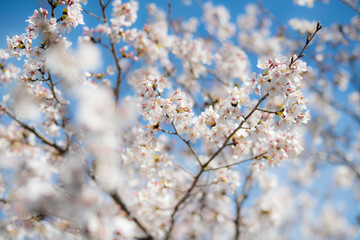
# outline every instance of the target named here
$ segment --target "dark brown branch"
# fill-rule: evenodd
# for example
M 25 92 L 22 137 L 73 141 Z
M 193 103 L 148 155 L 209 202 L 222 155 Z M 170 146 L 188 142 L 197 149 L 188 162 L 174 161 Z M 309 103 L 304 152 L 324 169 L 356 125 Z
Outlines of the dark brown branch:
M 283 26 L 283 25 L 275 16 L 275 15 L 270 12 L 265 6 L 262 0 L 257 0 L 256 2 L 260 10 L 267 15 L 268 15 L 271 20 L 278 25 L 281 29 L 285 30 L 285 26 Z
M 356 65 L 357 61 L 359 61 L 357 56 L 354 54 L 350 59 L 349 65 L 352 72 L 352 75 L 351 80 L 353 84 L 356 88 L 359 93 L 360 91 L 360 80 L 357 73 L 357 69 Z
M 270 95 L 267 93 L 262 97 L 251 111 L 244 119 L 234 131 L 228 136 L 223 144 L 213 155 L 203 166 L 203 168 L 206 168 L 211 162 L 226 146 L 228 142 L 236 133 L 239 129 L 241 129 L 244 124 L 252 115 L 258 108 L 258 106 Z
M 171 7 L 171 1 L 169 1 L 168 4 L 168 12 L 169 24 L 173 30 L 176 35 L 178 34 L 178 32 L 176 28 L 175 27 L 172 16 Z
M 108 0 L 108 1 L 104 6 L 105 10 L 106 9 L 108 5 L 109 5 L 112 0 Z
M 122 70 L 119 62 L 119 58 L 116 52 L 115 44 L 110 40 L 111 49 L 110 49 L 114 59 L 118 73 L 117 74 L 116 84 L 114 90 L 114 95 L 116 103 L 118 102 L 118 100 L 120 92 L 120 85 L 122 81 L 121 74 L 122 74 Z M 105 5 L 104 6 L 103 0 L 99 0 L 103 16 L 103 20 L 107 25 L 108 21 L 106 13 L 106 7 L 107 5 L 110 1 Z
M 61 155 L 66 153 L 68 150 L 69 149 L 65 149 L 58 145 L 47 137 L 38 131 L 34 128 L 29 126 L 20 120 L 4 106 L 0 105 L 1 112 L 2 111 L 3 111 L 11 118 L 15 121 L 22 127 L 27 130 L 31 132 L 44 143 L 52 147 L 58 151 Z
M 267 93 L 262 97 L 250 112 L 239 125 L 226 139 L 223 144 L 210 158 L 205 164 L 203 164 L 201 169 L 197 175 L 195 177 L 190 187 L 187 191 L 185 195 L 181 198 L 175 206 L 173 211 L 171 215 L 170 227 L 169 228 L 165 238 L 166 240 L 170 239 L 171 233 L 173 229 L 175 221 L 175 216 L 181 207 L 189 197 L 191 193 L 196 186 L 196 185 L 206 168 L 216 157 L 227 145 L 228 141 L 234 136 L 239 129 L 241 129 L 244 124 L 252 115 L 256 110 L 261 103 L 270 95 Z
M 241 212 L 243 205 L 245 201 L 248 197 L 248 192 L 250 189 L 249 183 L 250 184 L 251 184 L 252 174 L 252 170 L 247 176 L 245 180 L 243 189 L 240 197 L 235 199 L 236 201 L 236 218 L 234 222 L 235 226 L 235 233 L 234 240 L 236 240 L 240 239 L 241 232 L 240 230 L 241 216 Z
M 121 208 L 127 215 L 131 220 L 135 222 L 137 226 L 141 229 L 146 236 L 146 238 L 142 238 L 142 239 L 147 240 L 152 240 L 153 238 L 149 232 L 146 228 L 130 211 L 125 203 L 121 198 L 116 192 L 114 192 L 109 194 L 109 195 L 113 200 L 114 202 L 118 204 Z M 96 176 L 89 170 L 88 169 L 87 174 L 95 183 L 97 183 L 96 178 Z
M 50 71 L 47 71 L 48 75 L 48 79 L 49 83 L 47 82 L 50 88 L 54 98 L 58 104 L 64 105 L 65 104 L 61 102 L 57 96 L 55 92 L 55 84 L 53 82 L 52 77 Z M 66 149 L 68 149 L 70 145 L 70 138 L 69 134 L 65 131 L 66 141 Z M 67 121 L 64 115 L 62 118 L 62 126 L 64 130 L 66 127 Z
M 51 17 L 54 18 L 55 16 L 55 4 L 54 6 L 53 0 L 48 0 L 48 2 L 51 7 Z
M 95 43 L 99 44 L 105 48 L 109 51 L 112 52 L 111 47 L 107 45 L 102 42 L 101 43 L 101 39 L 96 40 L 92 37 L 91 36 L 91 40 Z
M 145 240 L 152 240 L 153 238 L 146 228 L 136 217 L 132 215 L 130 211 L 127 207 L 126 205 L 117 193 L 113 193 L 110 195 L 112 198 L 121 208 L 136 224 L 145 234 L 146 236 L 146 238 L 141 238 Z
M 306 42 L 303 48 L 299 54 L 296 58 L 295 61 L 293 57 L 292 56 L 289 66 L 289 68 L 299 59 L 305 56 L 303 53 L 317 33 L 321 30 L 322 26 L 319 21 L 317 24 L 316 29 L 311 35 L 307 35 Z
M 63 103 L 58 99 L 56 95 L 54 86 L 55 86 L 53 82 L 52 77 L 50 71 L 47 71 L 48 75 L 48 81 L 50 82 L 49 86 L 53 95 L 54 98 L 58 103 L 63 105 Z
M 213 70 L 208 67 L 206 67 L 207 72 L 208 72 L 215 77 L 215 79 L 221 83 L 226 86 L 230 85 L 228 84 L 219 77 Z

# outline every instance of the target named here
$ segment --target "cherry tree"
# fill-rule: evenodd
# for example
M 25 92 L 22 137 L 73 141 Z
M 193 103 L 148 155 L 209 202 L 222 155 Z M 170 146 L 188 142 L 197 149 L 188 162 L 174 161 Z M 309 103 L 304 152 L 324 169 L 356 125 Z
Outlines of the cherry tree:
M 266 2 L 258 1 L 240 9 L 237 16 L 231 16 L 226 6 L 204 1 L 183 1 L 184 7 L 198 7 L 197 17 L 185 18 L 168 1 L 167 5 L 142 1 L 100 0 L 46 0 L 43 7 L 33 10 L 32 15 L 24 20 L 29 25 L 17 35 L 6 37 L 7 48 L 0 50 L 0 86 L 2 94 L 0 105 L 0 185 L 1 237 L 7 239 L 354 239 L 358 237 L 360 184 L 360 84 L 359 77 L 360 3 L 355 0 L 331 1 L 293 0 L 294 8 L 319 8 L 338 2 L 353 12 L 346 22 L 323 26 L 317 19 L 305 19 L 294 15 L 288 22 L 282 22 L 269 10 Z M 147 8 L 147 22 L 141 26 L 137 23 L 139 10 Z

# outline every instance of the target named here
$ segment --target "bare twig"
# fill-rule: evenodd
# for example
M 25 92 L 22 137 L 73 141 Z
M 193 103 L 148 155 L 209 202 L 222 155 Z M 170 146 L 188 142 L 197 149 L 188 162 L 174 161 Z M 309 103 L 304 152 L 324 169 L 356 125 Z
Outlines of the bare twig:
M 64 105 L 65 104 L 61 102 L 57 96 L 55 90 L 55 84 L 53 82 L 52 77 L 50 71 L 47 71 L 48 75 L 48 81 L 50 82 L 47 82 L 50 88 L 54 98 L 58 104 Z M 69 134 L 65 131 L 66 141 L 66 149 L 68 149 L 70 145 L 70 138 Z M 67 121 L 64 115 L 62 118 L 62 126 L 64 130 L 66 127 Z
M 194 178 L 195 176 L 188 170 L 181 166 L 181 165 L 174 162 L 173 163 L 174 165 L 181 169 L 192 177 Z
M 50 71 L 47 71 L 48 75 L 48 79 L 47 79 L 49 82 L 49 86 L 53 95 L 54 98 L 57 102 L 58 103 L 62 105 L 64 104 L 58 99 L 58 98 L 55 92 L 55 88 L 54 86 L 56 85 L 54 85 Z
M 168 4 L 168 12 L 169 24 L 175 33 L 176 34 L 178 34 L 178 32 L 176 28 L 175 27 L 172 16 L 171 7 L 171 1 L 169 1 Z
M 347 0 L 339 0 L 349 7 L 355 11 L 359 14 L 360 14 L 360 8 L 356 7 L 357 6 L 353 4 Z
M 285 30 L 286 30 L 286 26 L 283 25 L 277 18 L 277 17 L 266 8 L 262 0 L 257 0 L 256 2 L 262 12 L 269 16 L 270 19 L 280 27 L 280 29 Z
M 83 11 L 87 14 L 101 21 L 105 21 L 105 19 L 100 17 L 93 13 L 86 10 L 87 9 L 82 8 Z
M 108 0 L 108 1 L 104 6 L 104 8 L 108 8 L 107 7 L 110 3 L 112 0 Z
M 221 169 L 226 168 L 227 168 L 247 162 L 253 160 L 261 160 L 264 156 L 266 153 L 267 152 L 260 154 L 251 158 L 246 159 L 230 164 L 214 168 L 206 169 L 203 171 L 212 171 Z
M 221 83 L 226 86 L 230 85 L 228 84 L 219 77 L 213 70 L 208 67 L 206 67 L 207 72 L 208 72 L 215 77 L 215 79 Z
M 163 131 L 162 132 L 174 135 L 178 135 L 177 134 L 176 132 L 171 132 L 163 129 L 159 129 L 159 131 Z
M 317 24 L 316 29 L 314 32 L 314 33 L 307 35 L 306 42 L 303 48 L 299 54 L 299 56 L 298 54 L 295 60 L 294 59 L 292 56 L 289 66 L 289 68 L 299 59 L 305 56 L 304 54 L 303 54 L 305 50 L 317 33 L 317 32 L 321 30 L 322 26 L 319 21 Z
M 51 7 L 51 17 L 53 17 L 54 19 L 55 15 L 55 6 L 53 2 L 53 0 L 48 0 L 48 2 Z
M 184 139 L 178 132 L 173 122 L 171 122 L 172 125 L 175 131 L 175 133 L 188 147 L 192 153 L 195 157 L 197 161 L 201 168 L 202 168 L 202 164 L 199 158 L 194 150 L 190 144 L 190 142 L 189 141 Z
M 248 197 L 248 193 L 250 189 L 250 186 L 252 178 L 252 171 L 250 171 L 245 180 L 242 192 L 240 197 L 235 199 L 236 203 L 236 218 L 234 222 L 235 226 L 235 233 L 234 240 L 236 240 L 240 239 L 240 235 L 241 233 L 239 225 L 240 225 L 241 221 L 241 211 L 245 201 Z
M 360 125 L 360 117 L 357 113 L 353 111 L 345 105 L 342 104 L 333 100 L 327 98 L 322 91 L 314 87 L 311 87 L 311 89 L 315 91 L 324 101 L 329 103 L 330 105 L 339 110 L 347 114 L 353 119 Z
M 118 101 L 118 100 L 120 92 L 120 85 L 122 81 L 122 76 L 121 78 L 122 70 L 122 69 L 119 62 L 119 58 L 116 52 L 115 44 L 110 40 L 111 50 L 117 69 L 118 73 L 117 74 L 117 78 L 115 87 L 113 91 L 114 91 L 114 93 L 116 104 Z M 107 2 L 106 6 L 105 4 L 104 6 L 103 0 L 99 0 L 103 16 L 103 20 L 107 25 L 108 21 L 106 12 L 106 8 L 110 1 Z

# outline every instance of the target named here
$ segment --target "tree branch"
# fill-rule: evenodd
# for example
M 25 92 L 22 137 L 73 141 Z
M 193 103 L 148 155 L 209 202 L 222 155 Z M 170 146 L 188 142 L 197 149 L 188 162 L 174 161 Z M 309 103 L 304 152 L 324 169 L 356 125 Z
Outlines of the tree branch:
M 20 120 L 4 106 L 0 105 L 1 112 L 2 111 L 3 111 L 11 118 L 15 121 L 22 127 L 26 129 L 31 132 L 44 143 L 52 147 L 58 151 L 61 155 L 65 154 L 68 150 L 67 148 L 65 149 L 61 147 L 44 135 L 38 131 L 34 128 L 29 126 Z
M 347 0 L 339 0 L 349 7 L 355 11 L 359 14 L 360 14 L 360 9 L 353 4 L 351 3 Z
M 307 36 L 306 41 L 306 42 L 303 48 L 299 54 L 299 56 L 298 54 L 296 58 L 295 61 L 293 57 L 292 56 L 289 66 L 289 68 L 299 59 L 305 56 L 304 54 L 303 56 L 303 53 L 307 47 L 310 43 L 317 33 L 317 32 L 321 30 L 322 26 L 319 21 L 317 24 L 316 29 L 312 34 Z
M 105 21 L 105 19 L 100 17 L 93 13 L 86 10 L 87 9 L 82 8 L 83 11 L 87 14 L 101 21 Z
M 175 221 L 175 216 L 179 210 L 182 204 L 184 204 L 187 199 L 188 199 L 200 178 L 206 168 L 216 157 L 227 145 L 228 141 L 233 137 L 238 130 L 242 128 L 243 124 L 249 119 L 256 110 L 261 103 L 270 95 L 267 93 L 262 97 L 250 112 L 239 125 L 226 139 L 223 144 L 210 158 L 205 164 L 203 164 L 201 169 L 197 175 L 195 177 L 190 187 L 185 194 L 178 202 L 175 206 L 173 211 L 171 215 L 170 226 L 167 233 L 165 238 L 166 240 L 170 239 L 171 233 L 173 229 Z
M 267 152 L 260 154 L 251 158 L 245 159 L 241 161 L 236 162 L 231 164 L 226 165 L 214 168 L 206 169 L 203 171 L 212 171 L 222 169 L 224 168 L 228 168 L 233 166 L 238 165 L 245 162 L 253 160 L 261 160 L 263 158 L 266 153 Z
M 240 235 L 241 233 L 239 225 L 240 225 L 241 221 L 241 211 L 245 201 L 248 197 L 248 191 L 250 190 L 250 186 L 252 178 L 252 172 L 253 174 L 252 170 L 247 176 L 245 180 L 241 195 L 238 202 L 238 198 L 235 199 L 236 203 L 236 218 L 234 222 L 235 226 L 235 233 L 234 240 L 236 240 L 240 239 Z
M 171 122 L 171 124 L 173 127 L 175 131 L 175 133 L 188 147 L 192 153 L 195 157 L 201 168 L 202 168 L 202 164 L 199 158 L 190 144 L 189 141 L 184 139 L 178 132 L 173 122 Z
M 116 103 L 118 102 L 118 100 L 120 92 L 120 85 L 122 81 L 121 75 L 122 71 L 119 61 L 119 58 L 116 52 L 115 44 L 110 40 L 111 49 L 110 49 L 114 59 L 118 73 L 117 74 L 116 84 L 114 90 L 114 95 Z M 103 20 L 107 25 L 108 21 L 106 13 L 106 8 L 110 1 L 108 1 L 106 5 L 104 5 L 103 0 L 99 0 L 104 20 Z
M 136 224 L 144 233 L 146 236 L 146 238 L 141 238 L 145 240 L 152 240 L 153 238 L 146 228 L 136 217 L 132 215 L 130 211 L 127 207 L 126 205 L 121 198 L 117 193 L 112 193 L 110 196 L 121 208 Z
M 176 28 L 175 27 L 172 16 L 171 7 L 171 1 L 169 1 L 168 4 L 168 12 L 169 24 L 173 30 L 176 35 L 178 34 L 178 32 Z
M 135 222 L 135 223 L 143 232 L 146 236 L 146 238 L 142 238 L 142 239 L 147 240 L 152 240 L 153 238 L 149 232 L 146 228 L 130 211 L 125 203 L 121 198 L 116 192 L 112 192 L 114 193 L 107 194 L 113 199 L 114 202 L 118 204 L 121 208 L 127 215 L 131 220 Z M 89 170 L 88 169 L 87 174 L 95 183 L 97 183 L 96 178 L 96 176 Z

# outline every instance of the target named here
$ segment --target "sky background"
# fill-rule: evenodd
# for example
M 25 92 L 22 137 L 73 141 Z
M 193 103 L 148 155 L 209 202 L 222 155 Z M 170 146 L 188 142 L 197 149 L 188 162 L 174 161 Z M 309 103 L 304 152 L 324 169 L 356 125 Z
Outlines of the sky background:
M 319 19 L 324 26 L 328 26 L 333 22 L 337 22 L 341 23 L 348 22 L 351 17 L 357 14 L 339 0 L 330 0 L 330 4 L 326 4 L 322 2 L 316 2 L 314 8 L 301 7 L 294 5 L 292 0 L 264 0 L 263 3 L 282 23 L 287 23 L 289 19 L 296 17 L 318 21 Z M 12 36 L 16 34 L 20 35 L 24 31 L 27 24 L 24 20 L 28 20 L 28 16 L 32 15 L 34 10 L 40 6 L 46 6 L 46 0 L 13 0 L 11 1 L 1 1 L 0 18 L 2 21 L 0 25 L 0 48 L 6 48 L 6 36 Z M 244 13 L 244 6 L 250 3 L 254 3 L 257 1 L 245 0 L 216 0 L 212 1 L 215 5 L 224 4 L 229 10 L 231 15 L 231 19 L 234 23 L 238 14 Z M 199 16 L 200 10 L 197 4 L 193 3 L 189 8 L 181 4 L 182 0 L 172 0 L 172 10 L 174 18 L 181 16 L 185 18 L 193 16 Z M 138 19 L 137 24 L 142 25 L 146 19 L 146 8 L 143 7 L 152 1 L 167 11 L 168 0 L 147 1 L 149 0 L 140 0 Z M 98 0 L 88 0 L 88 5 L 84 8 L 89 11 L 98 12 Z M 85 23 L 95 22 L 93 18 L 84 14 Z
M 348 23 L 352 17 L 357 13 L 351 9 L 339 0 L 330 0 L 329 4 L 321 2 L 316 2 L 314 8 L 301 7 L 294 4 L 292 0 L 262 0 L 265 6 L 282 24 L 286 25 L 291 18 L 304 18 L 313 21 L 319 21 L 326 27 L 335 22 L 342 23 Z M 12 1 L 2 1 L 2 6 L 0 9 L 0 18 L 2 22 L 0 25 L 0 48 L 6 48 L 6 36 L 20 35 L 25 32 L 25 28 L 29 25 L 25 21 L 33 14 L 34 10 L 40 7 L 48 7 L 47 0 L 14 0 Z M 172 0 L 172 14 L 174 19 L 180 18 L 187 19 L 194 16 L 201 19 L 202 12 L 198 4 L 193 0 L 192 6 L 185 6 L 182 0 Z M 230 12 L 231 18 L 231 22 L 236 23 L 237 15 L 245 13 L 245 5 L 258 2 L 254 0 L 213 0 L 214 5 L 224 5 Z M 167 13 L 168 5 L 169 0 L 139 0 L 139 5 L 138 18 L 134 26 L 141 29 L 147 19 L 147 13 L 146 6 L 150 3 L 155 3 Z M 84 8 L 88 11 L 93 12 L 100 16 L 99 0 L 88 0 L 88 4 Z M 73 29 L 71 33 L 65 36 L 73 42 L 73 47 L 76 48 L 77 37 L 82 31 L 82 26 L 80 25 L 75 29 Z M 91 26 L 95 26 L 99 21 L 84 13 L 84 20 L 87 25 Z M 256 71 L 257 57 L 249 53 L 249 57 L 252 67 L 252 71 Z M 104 66 L 113 63 L 107 60 L 109 56 L 103 54 Z M 122 92 L 128 87 L 122 87 Z M 237 42 L 235 36 L 233 42 Z M 60 16 L 58 11 L 57 17 Z M 304 61 L 307 60 L 305 55 Z M 111 10 L 111 5 L 108 9 Z M 110 16 L 110 12 L 107 14 Z

